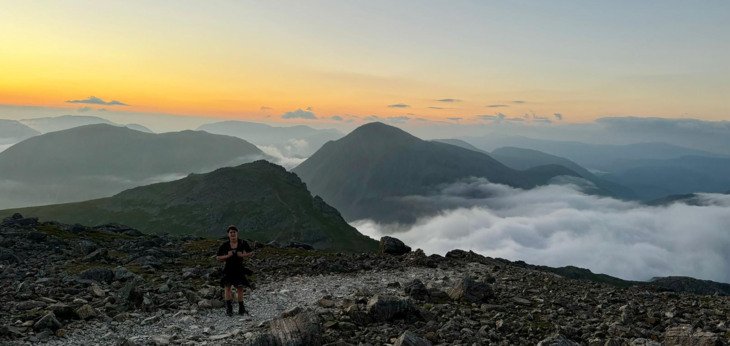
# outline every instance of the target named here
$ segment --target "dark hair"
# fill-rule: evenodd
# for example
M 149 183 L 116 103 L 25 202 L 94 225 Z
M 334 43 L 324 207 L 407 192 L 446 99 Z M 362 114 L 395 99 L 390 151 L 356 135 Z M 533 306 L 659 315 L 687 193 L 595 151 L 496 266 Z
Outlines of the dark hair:
M 228 226 L 226 233 L 227 231 L 227 233 L 231 230 L 233 230 L 237 232 L 238 232 L 238 230 L 236 226 L 235 225 L 232 225 Z

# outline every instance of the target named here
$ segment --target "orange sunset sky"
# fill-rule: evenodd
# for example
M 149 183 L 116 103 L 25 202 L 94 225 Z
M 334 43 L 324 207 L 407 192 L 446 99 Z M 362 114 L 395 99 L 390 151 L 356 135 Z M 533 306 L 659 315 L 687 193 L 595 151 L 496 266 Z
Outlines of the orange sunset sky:
M 44 107 L 72 112 L 84 106 L 112 111 L 193 115 L 246 120 L 267 119 L 282 121 L 281 114 L 310 107 L 320 122 L 335 116 L 406 116 L 435 120 L 490 114 L 550 116 L 562 114 L 567 122 L 584 122 L 608 115 L 688 117 L 709 120 L 730 119 L 730 19 L 729 2 L 629 1 L 595 2 L 571 1 L 306 1 L 62 1 L 3 1 L 0 17 L 0 117 L 3 107 L 36 106 L 33 113 L 42 116 Z M 106 102 L 116 100 L 127 105 L 72 103 L 66 101 L 85 100 L 94 95 Z

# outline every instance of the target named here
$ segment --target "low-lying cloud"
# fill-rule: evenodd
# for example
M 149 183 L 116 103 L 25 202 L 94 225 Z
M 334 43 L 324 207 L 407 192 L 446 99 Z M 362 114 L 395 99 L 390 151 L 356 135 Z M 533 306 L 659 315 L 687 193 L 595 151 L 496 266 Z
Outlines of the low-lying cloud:
M 303 158 L 289 156 L 284 154 L 280 149 L 274 146 L 258 146 L 258 148 L 268 155 L 274 158 L 276 164 L 280 165 L 289 170 L 297 166 L 307 159 Z
M 287 112 L 281 115 L 282 120 L 283 119 L 308 119 L 312 120 L 317 119 L 317 117 L 311 110 L 311 108 L 307 108 L 307 110 L 298 109 L 293 111 Z
M 626 279 L 645 280 L 659 276 L 681 275 L 730 283 L 730 195 L 714 194 L 701 194 L 700 198 L 706 201 L 703 206 L 693 206 L 678 202 L 667 206 L 654 207 L 610 198 L 584 194 L 575 185 L 550 185 L 528 190 L 515 189 L 504 185 L 494 184 L 482 179 L 473 178 L 443 187 L 437 194 L 426 196 L 408 196 L 403 201 L 426 210 L 442 210 L 433 216 L 426 217 L 407 227 L 379 224 L 370 220 L 354 221 L 353 225 L 364 234 L 377 238 L 386 234 L 392 234 L 415 248 L 422 248 L 425 252 L 443 254 L 452 249 L 472 250 L 485 255 L 552 266 L 574 265 Z
M 86 99 L 73 100 L 69 100 L 65 101 L 68 103 L 89 104 L 105 105 L 109 105 L 113 106 L 115 105 L 124 106 L 128 106 L 128 104 L 122 102 L 117 100 L 108 101 L 108 102 L 98 97 L 92 96 L 91 96 Z

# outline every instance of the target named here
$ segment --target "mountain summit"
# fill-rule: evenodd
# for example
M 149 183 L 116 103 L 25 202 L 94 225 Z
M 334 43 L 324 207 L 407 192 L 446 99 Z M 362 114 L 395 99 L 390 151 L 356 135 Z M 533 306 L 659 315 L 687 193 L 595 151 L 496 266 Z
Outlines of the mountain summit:
M 541 166 L 527 171 L 517 171 L 506 166 L 486 154 L 439 142 L 424 141 L 398 128 L 376 122 L 361 126 L 339 140 L 326 143 L 321 149 L 293 170 L 306 182 L 312 192 L 318 194 L 341 211 L 347 220 L 367 218 L 388 222 L 410 222 L 420 215 L 419 211 L 399 201 L 403 197 L 414 195 L 428 194 L 441 185 L 453 183 L 461 179 L 472 177 L 486 178 L 491 182 L 526 188 L 545 183 L 551 178 L 560 175 L 578 176 L 575 172 L 558 165 Z

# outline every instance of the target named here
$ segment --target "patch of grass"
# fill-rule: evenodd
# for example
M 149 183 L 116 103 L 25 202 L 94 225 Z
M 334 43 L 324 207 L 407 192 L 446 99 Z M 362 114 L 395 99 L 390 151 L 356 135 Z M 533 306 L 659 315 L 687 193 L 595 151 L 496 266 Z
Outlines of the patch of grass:
M 220 243 L 220 241 L 213 239 L 203 239 L 197 240 L 189 241 L 183 244 L 183 248 L 186 252 L 199 253 L 209 253 L 213 254 L 217 249 Z
M 89 269 L 98 268 L 102 268 L 113 269 L 113 267 L 106 263 L 94 262 L 71 262 L 64 265 L 64 270 L 70 274 L 75 275 Z
M 77 234 L 67 231 L 62 230 L 54 226 L 48 225 L 39 225 L 36 229 L 41 232 L 45 233 L 50 236 L 54 236 L 64 240 L 77 239 L 79 238 Z

